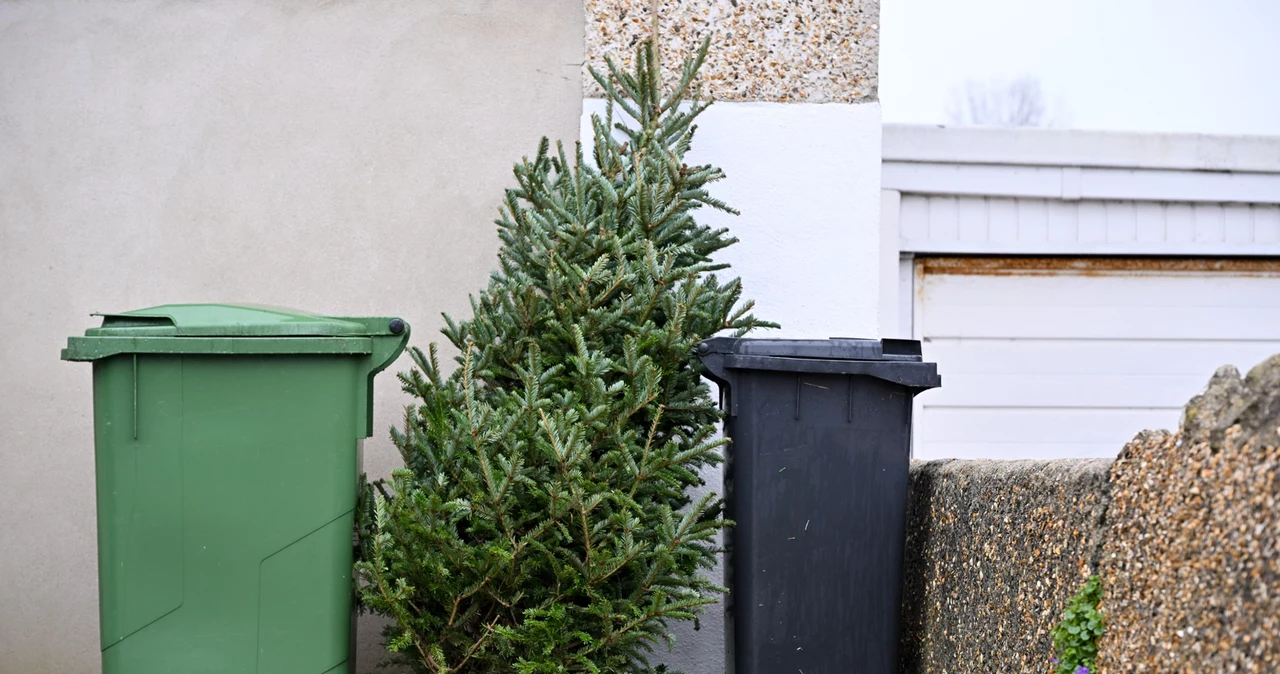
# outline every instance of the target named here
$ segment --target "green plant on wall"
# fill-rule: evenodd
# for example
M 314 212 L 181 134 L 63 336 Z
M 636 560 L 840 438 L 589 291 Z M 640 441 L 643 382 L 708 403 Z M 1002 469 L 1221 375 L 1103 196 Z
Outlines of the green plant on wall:
M 594 141 L 589 161 L 580 145 L 572 156 L 543 142 L 535 158 L 515 166 L 516 187 L 507 192 L 500 225 L 499 269 L 472 303 L 473 318 L 448 324 L 443 333 L 459 351 L 456 371 L 445 377 L 434 348 L 410 351 L 417 367 L 400 378 L 415 400 L 406 410 L 404 428 L 392 434 L 406 464 L 385 483 L 363 490 L 359 575 L 364 605 L 392 619 L 386 631 L 388 648 L 419 672 L 648 672 L 647 655 L 667 634 L 668 621 L 692 619 L 723 590 L 703 575 L 717 560 L 715 536 L 724 523 L 717 497 L 689 498 L 701 470 L 722 460 L 715 425 L 719 418 L 694 352 L 698 341 L 724 330 L 740 335 L 765 324 L 751 316 L 738 279 L 720 281 L 712 255 L 735 241 L 723 230 L 700 225 L 692 216 L 701 206 L 732 212 L 706 191 L 723 174 L 715 167 L 686 164 L 696 118 L 706 107 L 693 82 L 708 45 L 684 63 L 679 84 L 664 96 L 654 47 L 641 44 L 631 73 L 609 62 L 607 76 L 591 71 L 607 95 L 608 111 L 593 119 Z
M 1063 620 L 1053 631 L 1055 659 L 1053 674 L 1091 674 L 1097 672 L 1096 661 L 1099 640 L 1105 630 L 1105 619 L 1098 609 L 1103 597 L 1103 586 L 1099 576 L 1093 575 L 1069 601 L 1064 611 Z

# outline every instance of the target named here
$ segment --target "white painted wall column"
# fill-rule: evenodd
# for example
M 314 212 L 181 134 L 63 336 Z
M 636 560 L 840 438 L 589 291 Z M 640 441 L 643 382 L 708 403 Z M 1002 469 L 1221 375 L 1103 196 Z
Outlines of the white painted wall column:
M 781 330 L 762 332 L 756 336 L 805 338 L 879 337 L 882 325 L 896 325 L 897 295 L 882 299 L 885 272 L 897 279 L 897 233 L 882 247 L 880 220 L 880 105 L 876 102 L 856 104 L 822 104 L 719 102 L 700 117 L 689 161 L 714 164 L 725 170 L 726 179 L 711 186 L 712 194 L 742 212 L 738 217 L 706 209 L 697 215 L 703 224 L 727 227 L 741 241 L 722 252 L 720 259 L 733 265 L 726 273 L 742 277 L 745 297 L 756 301 L 756 316 L 782 324 Z M 689 674 L 721 674 L 724 670 L 724 630 L 721 606 L 709 608 L 696 632 L 686 624 L 673 624 L 677 647 L 658 659 Z M 591 114 L 604 114 L 603 100 L 585 99 L 582 126 L 583 145 L 591 143 Z M 705 475 L 709 489 L 721 492 L 722 474 L 717 468 Z M 716 568 L 713 577 L 720 579 L 723 571 Z M 896 293 L 896 281 L 888 287 Z
M 885 189 L 881 191 L 879 239 L 880 255 L 878 263 L 880 274 L 879 288 L 880 328 L 882 337 L 911 338 L 910 331 L 904 332 L 901 328 L 899 263 L 900 264 L 899 220 L 901 199 L 901 194 L 898 190 Z
M 879 337 L 884 311 L 881 289 L 884 267 L 896 278 L 897 262 L 896 235 L 891 241 L 892 253 L 882 250 L 880 220 L 880 104 L 808 104 L 720 102 L 701 116 L 689 160 L 723 167 L 728 178 L 711 186 L 712 194 L 742 212 L 739 217 L 704 209 L 697 217 L 707 225 L 727 227 L 741 241 L 722 252 L 722 259 L 733 266 L 729 273 L 743 277 L 746 297 L 757 301 L 756 315 L 782 324 L 782 329 L 767 335 L 800 338 Z M 581 141 L 591 143 L 591 114 L 604 114 L 604 102 L 599 99 L 585 99 Z M 889 313 L 896 322 L 896 295 Z
M 881 321 L 882 252 L 880 234 L 880 104 L 812 104 L 720 102 L 701 116 L 689 160 L 723 167 L 728 178 L 711 186 L 712 194 L 742 212 L 739 217 L 704 209 L 697 217 L 707 225 L 727 227 L 741 242 L 723 251 L 721 258 L 733 266 L 729 273 L 743 277 L 746 298 L 757 300 L 756 315 L 782 324 L 782 329 L 767 335 L 802 338 L 879 337 Z M 595 98 L 584 101 L 582 141 L 591 143 L 590 114 L 604 114 L 604 101 Z M 896 247 L 888 268 L 896 275 Z
M 639 40 L 650 38 L 656 12 L 657 35 L 668 66 L 710 37 L 711 46 L 700 74 L 705 94 L 719 101 L 701 116 L 688 163 L 716 165 L 724 170 L 726 179 L 709 187 L 713 195 L 741 212 L 739 217 L 703 209 L 697 216 L 702 224 L 728 228 L 739 241 L 718 256 L 732 267 L 724 273 L 742 277 L 745 297 L 756 301 L 755 315 L 781 324 L 782 329 L 755 335 L 792 338 L 877 337 L 881 335 L 884 260 L 897 255 L 883 248 L 880 236 L 881 114 L 876 95 L 879 5 L 871 0 L 849 0 L 839 3 L 731 2 L 727 0 L 664 0 L 661 4 L 628 0 L 587 0 L 586 62 L 598 66 L 607 55 L 626 67 Z M 659 647 L 654 659 L 687 674 L 725 674 L 723 606 L 711 606 L 703 615 L 699 632 L 687 623 L 672 623 L 675 647 L 669 654 Z M 598 84 L 584 75 L 583 140 L 590 140 L 590 114 L 604 109 Z M 708 489 L 722 493 L 722 475 L 718 469 L 705 474 Z M 678 73 L 668 67 L 665 80 L 669 86 Z M 719 582 L 723 576 L 718 568 L 710 576 Z

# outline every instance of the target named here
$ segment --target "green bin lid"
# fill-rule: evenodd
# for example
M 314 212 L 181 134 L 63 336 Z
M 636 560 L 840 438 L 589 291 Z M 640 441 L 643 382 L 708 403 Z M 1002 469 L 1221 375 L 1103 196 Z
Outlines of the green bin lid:
M 187 336 L 194 337 L 217 336 L 271 337 L 280 336 L 330 336 L 369 335 L 368 329 L 359 323 L 287 308 L 236 304 L 172 304 L 114 314 L 93 314 L 104 317 L 102 327 L 87 329 L 86 336 Z
M 84 337 L 71 337 L 62 355 L 63 360 L 95 360 L 124 353 L 265 354 L 279 353 L 366 354 L 373 352 L 372 337 L 407 338 L 408 327 L 402 319 L 386 317 L 330 317 L 292 309 L 244 304 L 172 304 L 119 313 L 95 314 L 104 318 L 101 327 L 87 329 Z

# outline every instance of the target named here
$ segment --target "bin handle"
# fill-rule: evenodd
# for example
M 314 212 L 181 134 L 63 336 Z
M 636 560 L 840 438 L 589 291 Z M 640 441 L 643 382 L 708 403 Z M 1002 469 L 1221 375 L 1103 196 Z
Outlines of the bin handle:
M 132 414 L 132 427 L 134 440 L 138 440 L 138 357 L 135 352 L 132 356 L 133 405 Z
M 918 393 L 941 385 L 941 378 L 937 373 L 936 364 L 916 361 L 879 361 L 819 359 L 733 354 L 708 354 L 701 356 L 709 377 L 723 388 L 727 388 L 729 403 L 727 413 L 730 417 L 737 417 L 737 406 L 732 389 L 736 381 L 738 370 L 765 370 L 797 373 L 869 376 L 903 386 L 913 396 Z
M 340 319 L 359 322 L 369 327 L 372 346 L 372 351 L 368 358 L 367 387 L 364 414 L 365 425 L 363 437 L 372 437 L 374 430 L 374 377 L 391 365 L 400 355 L 406 347 L 410 334 L 410 325 L 399 317 L 345 318 Z

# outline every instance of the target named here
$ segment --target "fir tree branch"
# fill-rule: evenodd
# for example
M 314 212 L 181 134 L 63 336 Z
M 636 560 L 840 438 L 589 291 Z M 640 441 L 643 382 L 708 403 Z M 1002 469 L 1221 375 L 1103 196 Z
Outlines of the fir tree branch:
M 444 336 L 459 350 L 451 375 L 442 375 L 435 351 L 410 350 L 414 369 L 399 376 L 404 391 L 415 398 L 391 436 L 407 467 L 364 493 L 359 511 L 361 596 L 368 607 L 392 618 L 391 642 L 420 672 L 466 674 L 602 671 L 625 673 L 648 671 L 644 661 L 670 620 L 691 619 L 719 588 L 700 574 L 715 562 L 719 507 L 711 495 L 694 501 L 686 489 L 700 483 L 698 469 L 721 461 L 713 433 L 719 413 L 702 378 L 694 345 L 721 330 L 745 331 L 759 325 L 736 280 L 717 282 L 714 272 L 728 268 L 712 256 L 735 241 L 724 229 L 700 225 L 697 208 L 729 209 L 706 189 L 724 174 L 712 165 L 686 166 L 697 117 L 710 102 L 701 100 L 696 79 L 707 45 L 681 68 L 676 88 L 664 98 L 660 49 L 643 43 L 629 71 L 607 61 L 604 75 L 591 71 L 606 93 L 605 112 L 592 118 L 592 147 L 542 144 L 514 167 L 514 187 L 506 191 L 496 224 L 501 245 L 497 267 L 486 287 L 470 298 L 471 318 L 445 318 Z

